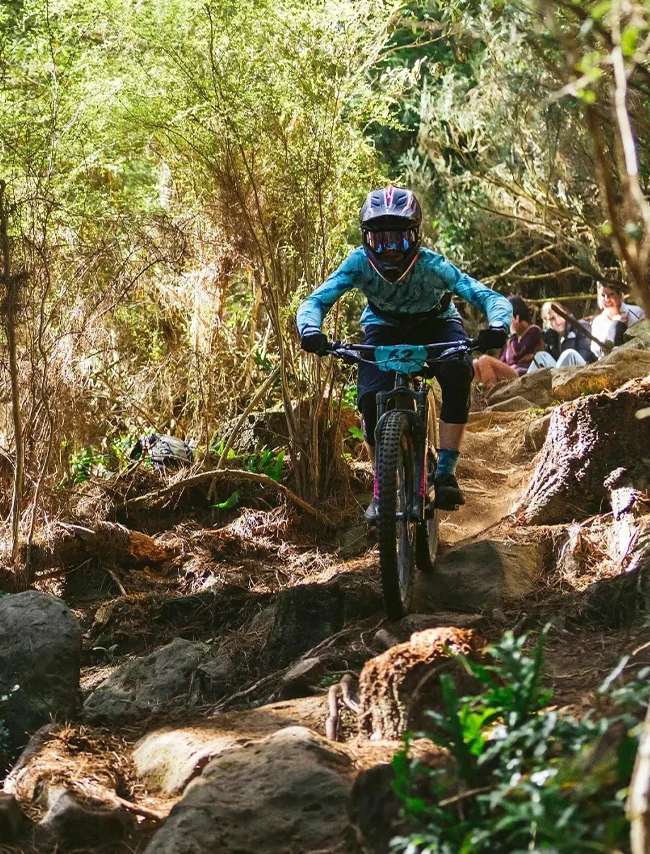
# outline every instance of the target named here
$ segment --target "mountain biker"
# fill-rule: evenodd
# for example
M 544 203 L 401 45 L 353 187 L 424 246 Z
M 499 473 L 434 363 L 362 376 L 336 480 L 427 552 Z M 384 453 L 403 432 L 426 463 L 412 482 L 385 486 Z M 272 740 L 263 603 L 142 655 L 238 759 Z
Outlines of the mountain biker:
M 339 267 L 299 307 L 296 318 L 302 349 L 318 355 L 325 355 L 328 339 L 320 329 L 325 315 L 343 294 L 354 288 L 360 289 L 368 301 L 360 320 L 364 335 L 363 344 L 371 345 L 452 343 L 467 338 L 460 316 L 451 300 L 453 294 L 469 301 L 487 315 L 489 328 L 479 332 L 478 347 L 483 350 L 503 347 L 507 340 L 513 310 L 507 299 L 463 273 L 441 255 L 420 246 L 421 207 L 412 191 L 391 185 L 368 194 L 360 212 L 360 223 L 363 245 L 352 251 Z M 439 461 L 435 482 L 437 508 L 456 509 L 465 499 L 455 476 L 463 434 L 468 418 L 473 370 L 471 357 L 467 354 L 462 358 L 436 364 L 433 370 L 442 390 Z M 362 415 L 364 437 L 373 468 L 375 461 L 376 393 L 393 389 L 395 373 L 383 371 L 373 364 L 360 363 L 357 392 L 358 407 Z M 374 498 L 366 511 L 366 519 L 372 523 L 377 519 L 377 504 Z

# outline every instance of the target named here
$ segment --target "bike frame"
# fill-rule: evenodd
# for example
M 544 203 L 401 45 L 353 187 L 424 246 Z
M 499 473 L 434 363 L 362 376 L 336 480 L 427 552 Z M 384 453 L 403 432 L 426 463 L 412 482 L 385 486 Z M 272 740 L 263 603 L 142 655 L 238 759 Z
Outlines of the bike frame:
M 407 416 L 411 427 L 414 444 L 414 492 L 411 505 L 410 521 L 423 522 L 426 517 L 427 498 L 432 499 L 427 490 L 427 456 L 428 400 L 429 384 L 426 379 L 422 379 L 422 388 L 414 388 L 415 375 L 396 370 L 395 386 L 391 391 L 377 392 L 377 423 L 375 433 L 376 438 L 379 443 L 389 404 L 392 400 L 396 405 L 392 408 L 402 410 Z M 462 341 L 425 345 L 429 355 L 427 363 L 443 362 L 470 351 L 477 344 L 472 338 Z M 352 363 L 366 361 L 358 354 L 375 352 L 376 347 L 372 345 L 356 344 L 342 344 L 338 342 L 331 342 L 328 352 Z M 405 397 L 415 401 L 415 409 L 405 409 L 398 405 Z M 433 354 L 438 350 L 443 350 L 437 357 Z

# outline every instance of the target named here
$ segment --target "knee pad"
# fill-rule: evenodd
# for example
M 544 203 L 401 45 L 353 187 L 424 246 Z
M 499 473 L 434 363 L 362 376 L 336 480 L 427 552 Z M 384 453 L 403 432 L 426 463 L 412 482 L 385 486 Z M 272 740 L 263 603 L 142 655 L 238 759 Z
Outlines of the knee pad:
M 471 399 L 471 385 L 474 374 L 474 370 L 471 357 L 467 354 L 464 358 L 441 363 L 436 368 L 436 375 L 442 391 L 442 406 L 440 415 L 443 420 L 449 423 L 463 424 L 467 423 Z

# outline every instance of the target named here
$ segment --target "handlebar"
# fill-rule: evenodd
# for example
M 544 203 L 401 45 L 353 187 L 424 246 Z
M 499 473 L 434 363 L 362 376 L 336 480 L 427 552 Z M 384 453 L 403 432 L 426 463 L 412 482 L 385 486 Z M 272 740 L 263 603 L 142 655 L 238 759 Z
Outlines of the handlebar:
M 427 350 L 426 363 L 445 361 L 469 352 L 477 347 L 477 339 L 466 338 L 451 342 L 442 342 L 424 345 L 403 344 L 387 345 L 369 345 L 334 341 L 328 343 L 325 354 L 333 355 L 350 364 L 365 362 L 371 362 L 374 360 L 363 358 L 363 354 L 374 354 L 378 346 L 390 346 L 396 348 L 423 347 Z

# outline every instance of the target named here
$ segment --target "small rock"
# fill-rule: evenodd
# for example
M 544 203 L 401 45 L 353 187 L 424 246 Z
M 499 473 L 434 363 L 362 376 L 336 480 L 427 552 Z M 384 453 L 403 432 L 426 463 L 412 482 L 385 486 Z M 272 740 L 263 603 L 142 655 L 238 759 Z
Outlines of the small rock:
M 348 528 L 340 529 L 336 534 L 336 540 L 339 546 L 339 556 L 345 560 L 363 555 L 369 549 L 368 534 L 368 525 L 363 521 Z
M 28 821 L 14 795 L 0 792 L 0 843 L 12 842 L 18 837 Z
M 263 740 L 230 750 L 209 762 L 200 777 L 190 783 L 181 801 L 175 806 L 146 849 L 146 854 L 264 854 L 286 854 L 289 850 L 300 852 L 334 849 L 342 844 L 348 825 L 346 811 L 351 788 L 350 778 L 353 770 L 350 760 L 328 742 L 302 727 L 289 727 Z
M 372 643 L 373 647 L 387 650 L 394 646 L 398 645 L 401 641 L 394 635 L 382 628 L 375 633 Z
M 486 407 L 486 411 L 499 412 L 514 412 L 528 410 L 536 405 L 524 397 L 517 395 L 488 406 Z
M 204 697 L 214 698 L 223 694 L 228 690 L 235 676 L 236 670 L 233 660 L 228 656 L 218 651 L 213 657 L 208 660 L 201 663 L 197 669 L 201 679 L 201 692 Z
M 205 665 L 206 651 L 202 646 L 180 638 L 175 640 L 145 657 L 138 658 L 123 665 L 89 695 L 84 705 L 85 717 L 92 721 L 105 720 L 114 721 L 143 716 L 163 710 L 174 701 L 175 705 L 183 706 L 197 699 L 201 681 L 197 676 L 198 667 Z
M 53 788 L 49 790 L 48 803 L 48 811 L 38 826 L 50 834 L 57 841 L 57 850 L 67 850 L 102 845 L 127 839 L 135 829 L 137 823 L 135 817 L 121 808 L 110 808 L 98 803 L 87 805 L 74 793 L 66 789 Z
M 288 670 L 283 677 L 280 693 L 280 699 L 292 699 L 303 696 L 306 696 L 312 693 L 311 689 L 325 672 L 325 666 L 319 657 L 312 657 L 299 662 Z
M 530 449 L 536 452 L 540 450 L 544 444 L 548 431 L 552 412 L 547 414 L 531 422 L 527 427 L 525 435 L 525 443 Z

